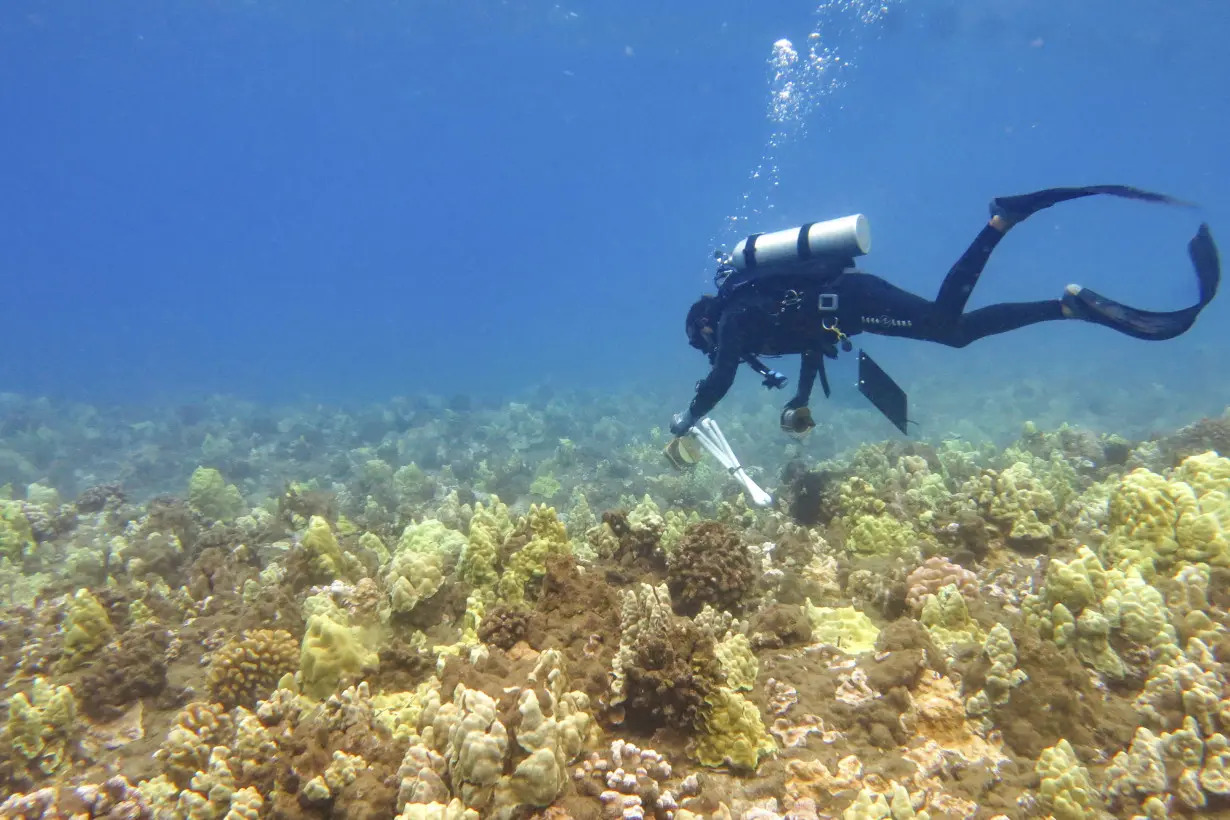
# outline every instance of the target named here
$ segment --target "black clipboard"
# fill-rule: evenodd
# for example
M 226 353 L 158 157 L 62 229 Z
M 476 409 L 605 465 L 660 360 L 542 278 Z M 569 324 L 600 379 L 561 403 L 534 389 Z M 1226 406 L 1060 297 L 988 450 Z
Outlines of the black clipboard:
M 907 409 L 908 401 L 906 394 L 879 365 L 860 349 L 858 363 L 858 386 L 861 393 L 891 422 L 904 434 L 907 435 L 908 413 Z

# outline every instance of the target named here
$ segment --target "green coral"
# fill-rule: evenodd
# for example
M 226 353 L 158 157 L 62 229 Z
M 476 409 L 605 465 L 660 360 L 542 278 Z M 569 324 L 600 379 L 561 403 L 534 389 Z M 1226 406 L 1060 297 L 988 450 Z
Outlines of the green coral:
M 0 557 L 19 562 L 34 551 L 36 544 L 31 525 L 22 510 L 21 504 L 14 502 L 0 500 Z
M 536 477 L 531 484 L 529 492 L 533 496 L 549 501 L 562 491 L 562 485 L 551 472 L 544 472 Z
M 190 479 L 188 491 L 188 504 L 210 520 L 227 521 L 232 520 L 244 512 L 245 504 L 242 496 L 236 485 L 228 485 L 220 472 L 216 469 L 201 466 L 195 470 Z
M 365 646 L 359 628 L 346 626 L 323 615 L 312 615 L 310 619 L 301 645 L 299 686 L 305 694 L 318 699 L 323 699 L 334 693 L 343 681 L 357 677 L 365 671 L 378 667 L 378 656 Z
M 525 584 L 544 575 L 546 561 L 550 556 L 572 554 L 566 529 L 553 507 L 533 505 L 518 530 L 529 536 L 528 542 L 514 553 L 507 562 L 499 580 L 497 590 L 500 599 L 507 603 L 519 603 L 525 599 Z
M 1066 739 L 1062 739 L 1054 746 L 1043 750 L 1036 765 L 1036 773 L 1040 779 L 1039 802 L 1056 820 L 1093 820 L 1101 815 L 1102 804 L 1097 790 L 1091 783 L 1088 772 L 1079 762 L 1071 745 Z
M 762 757 L 777 752 L 776 743 L 765 729 L 758 708 L 741 695 L 728 687 L 720 687 L 704 699 L 710 708 L 704 720 L 704 731 L 696 741 L 691 751 L 696 760 L 705 766 L 714 767 L 726 766 L 743 771 L 755 771 Z
M 753 689 L 758 675 L 759 666 L 748 639 L 744 634 L 728 634 L 725 639 L 716 644 L 714 652 L 722 667 L 728 686 L 734 690 L 749 691 Z
M 18 693 L 9 700 L 7 730 L 10 744 L 17 757 L 25 761 L 26 765 L 46 775 L 54 774 L 70 761 L 71 741 L 74 730 L 76 706 L 72 690 L 67 686 L 54 687 L 41 677 L 35 677 L 30 694 Z
M 950 584 L 941 588 L 937 594 L 929 594 L 925 596 L 920 619 L 937 645 L 947 648 L 958 644 L 983 643 L 986 637 L 977 623 L 970 617 L 964 597 L 956 585 Z
M 69 606 L 69 610 L 62 627 L 64 654 L 62 662 L 65 669 L 72 669 L 79 665 L 89 656 L 108 643 L 114 633 L 114 629 L 106 610 L 88 589 L 82 588 L 76 591 Z

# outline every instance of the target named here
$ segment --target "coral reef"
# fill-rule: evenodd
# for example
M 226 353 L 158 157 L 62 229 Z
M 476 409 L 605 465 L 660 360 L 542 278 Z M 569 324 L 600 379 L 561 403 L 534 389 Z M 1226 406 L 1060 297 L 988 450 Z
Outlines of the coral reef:
M 0 461 L 14 475 L 0 505 L 0 668 L 6 687 L 0 747 L 0 817 L 250 818 L 835 818 L 1230 817 L 1230 631 L 1230 461 L 1223 454 L 1225 419 L 1206 420 L 1154 439 L 1027 424 L 1014 441 L 995 446 L 960 439 L 865 444 L 815 460 L 799 445 L 777 460 L 784 490 L 779 508 L 752 509 L 708 463 L 679 474 L 660 464 L 661 431 L 638 432 L 622 418 L 598 418 L 586 440 L 569 437 L 570 411 L 550 399 L 479 412 L 465 403 L 394 404 L 370 415 L 301 411 L 280 419 L 183 411 L 167 429 L 128 426 L 129 457 L 82 475 L 32 472 L 30 457 Z M 187 426 L 194 441 L 171 468 L 149 443 L 183 441 Z M 17 452 L 31 445 L 21 437 L 0 444 Z

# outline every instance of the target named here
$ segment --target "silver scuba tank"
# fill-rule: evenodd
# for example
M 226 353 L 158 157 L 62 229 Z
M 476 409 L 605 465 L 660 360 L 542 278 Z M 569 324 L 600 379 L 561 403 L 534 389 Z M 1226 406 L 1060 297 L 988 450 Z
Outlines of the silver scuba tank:
M 735 270 L 744 271 L 781 266 L 791 266 L 811 260 L 822 261 L 840 261 L 849 260 L 868 253 L 871 247 L 871 237 L 869 221 L 862 213 L 768 233 L 751 235 L 739 241 L 726 259 Z

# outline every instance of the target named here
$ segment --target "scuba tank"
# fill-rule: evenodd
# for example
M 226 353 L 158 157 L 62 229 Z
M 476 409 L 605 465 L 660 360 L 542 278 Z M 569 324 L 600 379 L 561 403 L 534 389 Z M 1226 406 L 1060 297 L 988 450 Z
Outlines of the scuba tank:
M 834 274 L 852 266 L 854 258 L 869 253 L 871 246 L 870 222 L 862 213 L 821 222 L 810 223 L 774 232 L 753 234 L 739 241 L 730 253 L 714 252 L 718 265 L 714 281 L 720 291 L 727 285 L 732 288 L 762 276 L 803 273 Z
M 871 241 L 869 220 L 861 213 L 765 234 L 753 234 L 739 241 L 730 255 L 732 266 L 737 270 L 747 270 L 802 263 L 813 259 L 821 261 L 851 260 L 870 251 Z

